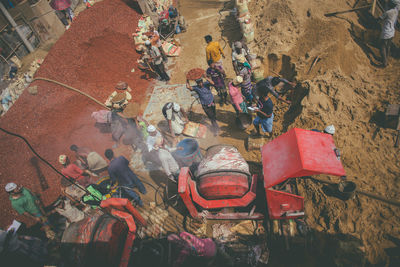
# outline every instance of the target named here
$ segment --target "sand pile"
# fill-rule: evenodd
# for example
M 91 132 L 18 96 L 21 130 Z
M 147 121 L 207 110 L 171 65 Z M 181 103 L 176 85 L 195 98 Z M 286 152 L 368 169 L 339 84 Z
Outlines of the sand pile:
M 351 13 L 335 18 L 324 18 L 323 13 L 352 8 L 346 1 L 275 1 L 257 0 L 251 2 L 249 9 L 255 19 L 256 31 L 256 46 L 260 55 L 263 50 L 266 75 L 269 75 L 268 69 L 272 69 L 287 78 L 297 80 L 300 84 L 290 97 L 292 101 L 290 108 L 281 103 L 276 103 L 275 123 L 275 136 L 293 127 L 309 129 L 315 128 L 322 129 L 329 124 L 334 124 L 337 130 L 335 137 L 336 145 L 342 152 L 342 161 L 348 175 L 348 179 L 354 181 L 360 188 L 391 199 L 400 199 L 400 190 L 398 179 L 400 172 L 400 161 L 397 155 L 398 150 L 393 148 L 395 131 L 384 127 L 383 121 L 385 109 L 388 103 L 400 103 L 398 74 L 400 69 L 399 59 L 391 59 L 391 67 L 381 70 L 371 65 L 371 58 L 379 58 L 376 41 L 372 41 L 371 36 L 376 36 L 376 29 L 372 30 L 362 23 L 365 13 Z M 315 230 L 334 239 L 339 239 L 343 234 L 349 237 L 343 244 L 353 251 L 345 257 L 353 257 L 353 261 L 340 260 L 340 253 L 332 256 L 332 260 L 338 265 L 361 265 L 363 258 L 374 264 L 393 263 L 393 258 L 385 252 L 386 248 L 396 246 L 388 240 L 390 235 L 400 239 L 399 208 L 387 205 L 362 196 L 356 196 L 354 200 L 344 202 L 330 195 L 325 186 L 304 180 L 299 189 L 306 200 L 307 223 Z M 326 253 L 332 244 L 325 243 L 319 247 L 320 253 Z M 310 67 L 317 56 L 319 59 L 310 71 Z M 320 177 L 337 181 L 334 177 Z M 396 46 L 400 47 L 396 38 Z M 366 42 L 360 42 L 364 37 Z

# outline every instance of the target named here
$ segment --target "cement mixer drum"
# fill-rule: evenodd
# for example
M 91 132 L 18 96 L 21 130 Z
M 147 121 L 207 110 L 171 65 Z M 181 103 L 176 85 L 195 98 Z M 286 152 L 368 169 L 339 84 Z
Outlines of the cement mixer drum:
M 197 188 L 200 194 L 206 199 L 225 199 L 240 198 L 249 191 L 251 180 L 251 175 L 249 171 L 249 166 L 237 149 L 235 147 L 228 145 L 217 145 L 208 148 L 205 156 L 200 163 L 195 174 L 197 181 Z

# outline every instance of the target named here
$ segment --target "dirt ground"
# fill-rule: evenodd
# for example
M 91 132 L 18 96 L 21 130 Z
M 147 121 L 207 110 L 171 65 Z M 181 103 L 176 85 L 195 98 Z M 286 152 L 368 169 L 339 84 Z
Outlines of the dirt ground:
M 355 182 L 359 188 L 395 200 L 400 198 L 398 178 L 400 174 L 400 162 L 397 150 L 393 146 L 396 133 L 394 129 L 386 128 L 383 122 L 385 109 L 389 103 L 399 103 L 400 35 L 396 32 L 393 55 L 386 70 L 378 67 L 380 57 L 377 41 L 379 26 L 366 10 L 328 18 L 323 13 L 352 8 L 356 0 L 339 0 L 335 1 L 319 0 L 253 0 L 248 4 L 255 30 L 255 41 L 252 45 L 252 51 L 262 58 L 266 76 L 277 72 L 287 79 L 298 82 L 296 89 L 287 96 L 292 104 L 277 103 L 274 98 L 275 108 L 274 138 L 294 127 L 309 129 L 323 129 L 326 125 L 334 124 L 336 128 L 335 141 L 342 154 L 342 160 L 348 179 Z M 349 201 L 342 201 L 331 195 L 325 186 L 305 179 L 299 183 L 300 194 L 305 197 L 307 223 L 315 231 L 317 239 L 312 256 L 292 253 L 292 257 L 284 257 L 278 266 L 361 266 L 366 265 L 395 266 L 395 256 L 391 252 L 395 246 L 392 237 L 400 238 L 399 208 L 359 195 Z M 183 47 L 181 55 L 171 62 L 171 84 L 185 84 L 185 73 L 193 67 L 206 68 L 204 35 L 210 34 L 223 46 L 226 57 L 223 62 L 229 78 L 234 77 L 231 61 L 231 43 L 240 39 L 239 26 L 229 12 L 233 7 L 233 1 L 180 0 L 179 7 L 189 26 L 187 32 L 177 36 Z M 109 135 L 100 135 L 84 116 L 96 109 L 89 106 L 81 112 L 70 130 L 64 125 L 65 132 L 48 127 L 41 130 L 28 124 L 29 119 L 37 122 L 41 118 L 33 108 L 24 123 L 38 131 L 31 135 L 30 128 L 19 133 L 29 133 L 34 144 L 46 158 L 52 158 L 52 163 L 57 164 L 56 157 L 59 153 L 66 150 L 71 143 L 80 138 L 83 145 L 96 146 L 100 151 L 112 144 Z M 236 129 L 233 107 L 217 105 L 217 119 L 222 131 L 219 137 L 210 137 L 199 141 L 202 148 L 218 143 L 234 144 L 248 161 L 260 162 L 260 151 L 246 151 L 246 141 L 250 131 L 242 132 Z M 21 157 L 14 156 L 2 162 L 1 179 L 2 187 L 14 171 L 8 166 L 16 166 L 15 162 L 22 162 L 21 166 L 31 166 L 22 172 L 22 179 L 32 186 L 34 190 L 47 194 L 50 202 L 57 194 L 58 183 L 54 175 L 45 175 L 50 184 L 50 189 L 43 190 L 36 176 L 28 175 L 37 171 L 28 162 L 32 156 L 27 152 Z M 2 228 L 16 215 L 11 212 L 5 194 L 1 192 L 2 207 Z M 183 217 L 170 207 L 169 230 L 182 230 Z M 1 136 L 2 156 L 15 150 L 10 138 Z M 151 183 L 162 184 L 160 173 L 138 173 Z M 2 118 L 1 125 L 18 130 L 11 111 L 8 117 Z M 77 86 L 87 83 L 88 71 L 78 77 Z M 143 198 L 146 204 L 154 200 L 154 188 Z M 40 146 L 44 136 L 54 145 L 50 151 L 46 145 Z M 17 102 L 13 109 L 24 104 L 28 106 L 32 104 L 26 95 L 26 100 Z M 121 148 L 118 153 L 130 156 L 130 148 Z M 198 118 L 203 113 L 198 107 L 191 116 Z M 337 182 L 339 178 L 322 176 L 320 178 Z M 311 64 L 317 55 L 320 59 L 310 71 Z M 96 39 L 99 44 L 106 46 L 101 40 Z M 103 82 L 112 86 L 112 82 L 107 80 Z M 58 115 L 51 111 L 55 120 Z M 359 1 L 358 7 L 366 3 Z M 69 100 L 71 106 L 75 98 Z M 17 149 L 23 149 L 20 143 Z
M 344 14 L 333 17 L 324 17 L 325 13 L 352 8 L 356 1 L 293 1 L 287 0 L 277 1 L 253 0 L 249 5 L 256 31 L 255 44 L 258 55 L 263 57 L 265 69 L 277 71 L 284 77 L 299 82 L 296 90 L 289 97 L 293 104 L 288 108 L 278 104 L 275 120 L 275 136 L 294 127 L 309 129 L 323 129 L 326 125 L 333 124 L 336 128 L 335 140 L 342 153 L 342 161 L 347 173 L 348 179 L 355 182 L 359 189 L 369 191 L 389 199 L 398 200 L 400 196 L 399 182 L 400 164 L 397 148 L 393 148 L 396 130 L 384 127 L 384 112 L 389 103 L 399 103 L 400 74 L 400 34 L 396 32 L 390 65 L 384 69 L 378 67 L 380 57 L 378 42 L 380 27 L 368 10 Z M 389 241 L 393 236 L 399 238 L 399 208 L 359 195 L 351 200 L 344 202 L 326 193 L 324 186 L 308 181 L 302 181 L 300 193 L 306 198 L 306 220 L 311 227 L 321 233 L 332 235 L 345 234 L 361 240 L 360 251 L 364 252 L 368 263 L 382 265 L 395 265 L 392 256 L 388 251 L 396 245 Z M 310 71 L 310 66 L 317 55 L 320 59 Z M 337 177 L 320 177 L 337 182 Z M 368 4 L 364 1 L 357 1 L 359 7 Z

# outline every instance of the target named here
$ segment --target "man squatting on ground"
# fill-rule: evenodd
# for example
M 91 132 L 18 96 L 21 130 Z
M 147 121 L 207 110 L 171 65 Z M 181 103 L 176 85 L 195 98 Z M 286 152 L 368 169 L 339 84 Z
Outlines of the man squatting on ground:
M 94 183 L 93 182 L 90 177 L 91 173 L 90 171 L 81 169 L 75 164 L 70 162 L 69 158 L 65 155 L 60 155 L 59 158 L 59 163 L 63 165 L 63 169 L 61 171 L 62 174 L 68 178 L 72 179 L 79 183 L 81 185 L 85 187 L 92 183 Z
M 199 95 L 200 101 L 201 104 L 204 111 L 209 118 L 212 124 L 212 129 L 214 133 L 215 136 L 218 135 L 219 129 L 219 127 L 216 121 L 216 109 L 214 101 L 214 97 L 211 91 L 210 85 L 214 85 L 213 81 L 212 81 L 206 77 L 207 81 L 205 82 L 204 83 L 202 78 L 196 80 L 197 85 L 192 87 L 189 83 L 189 80 L 187 80 L 186 85 L 189 90 L 194 91 Z
M 179 135 L 183 132 L 185 125 L 188 121 L 187 115 L 184 109 L 181 108 L 180 105 L 174 102 L 168 102 L 163 106 L 162 111 L 163 114 L 168 123 L 169 129 L 171 134 L 174 135 Z
M 105 159 L 104 159 L 96 152 L 86 147 L 78 147 L 78 146 L 74 144 L 70 146 L 70 150 L 75 152 L 76 157 L 81 169 L 86 169 L 90 171 L 96 176 L 107 169 L 108 165 Z
M 256 87 L 258 91 L 258 88 L 267 90 L 267 93 L 270 93 L 280 101 L 282 101 L 288 104 L 292 103 L 291 102 L 282 98 L 274 89 L 274 87 L 278 87 L 280 88 L 286 85 L 290 85 L 292 88 L 296 86 L 296 83 L 290 82 L 284 78 L 269 76 L 264 79 L 258 82 L 257 81 Z
M 123 189 L 123 193 L 129 196 L 142 207 L 143 204 L 140 198 L 135 192 L 130 189 L 137 187 L 140 193 L 145 194 L 147 193 L 146 189 L 143 184 L 129 166 L 129 162 L 124 156 L 120 156 L 116 158 L 114 156 L 114 152 L 110 149 L 105 150 L 105 157 L 110 161 L 108 171 L 111 180 L 114 185 L 117 181 L 119 186 Z

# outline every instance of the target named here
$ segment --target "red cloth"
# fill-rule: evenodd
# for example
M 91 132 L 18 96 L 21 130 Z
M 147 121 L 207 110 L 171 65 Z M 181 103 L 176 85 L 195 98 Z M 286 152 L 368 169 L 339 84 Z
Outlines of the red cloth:
M 83 170 L 82 170 L 76 165 L 72 163 L 66 167 L 61 170 L 62 174 L 69 178 L 76 180 L 79 180 L 84 178 L 83 174 Z

